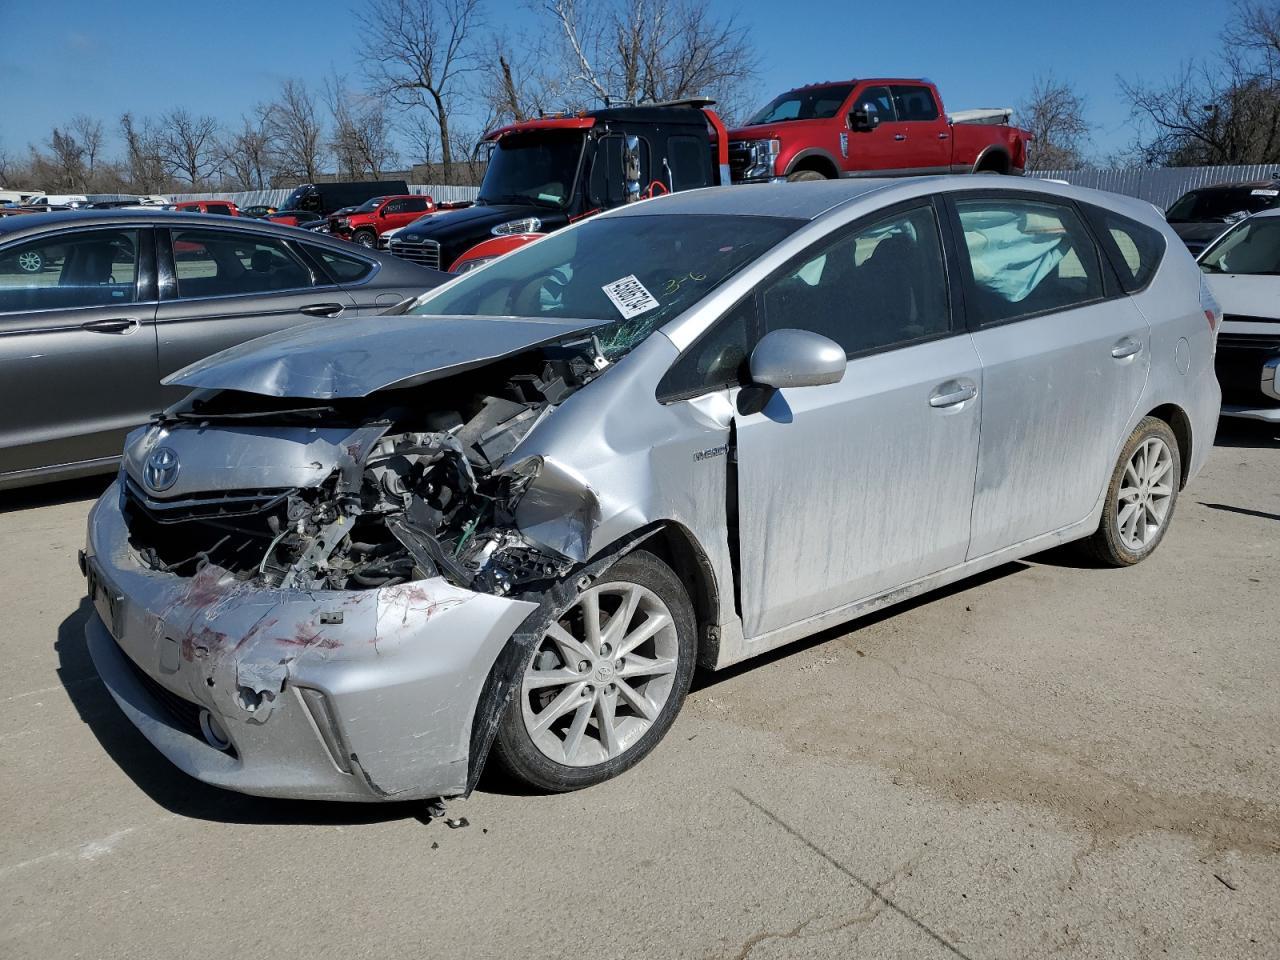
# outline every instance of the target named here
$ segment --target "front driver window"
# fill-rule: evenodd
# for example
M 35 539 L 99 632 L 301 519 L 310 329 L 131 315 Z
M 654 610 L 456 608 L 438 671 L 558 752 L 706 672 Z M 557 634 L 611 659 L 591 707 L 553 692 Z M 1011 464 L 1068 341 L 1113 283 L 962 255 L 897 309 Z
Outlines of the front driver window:
M 896 119 L 894 104 L 889 88 L 885 87 L 870 87 L 863 91 L 859 96 L 853 108 L 854 112 L 865 111 L 870 121 L 873 126 L 883 123 L 891 122 Z
M 947 289 L 938 229 L 932 207 L 926 205 L 855 228 L 834 241 L 817 246 L 817 253 L 804 254 L 764 287 L 765 331 L 788 328 L 810 330 L 832 339 L 853 356 L 935 337 L 950 332 L 950 321 Z

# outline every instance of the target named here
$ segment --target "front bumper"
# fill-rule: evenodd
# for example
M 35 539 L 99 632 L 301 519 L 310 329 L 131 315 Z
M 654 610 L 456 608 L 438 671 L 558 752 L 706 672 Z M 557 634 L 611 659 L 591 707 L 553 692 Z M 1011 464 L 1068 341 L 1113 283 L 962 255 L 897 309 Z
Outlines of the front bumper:
M 85 560 L 95 612 L 85 628 L 89 650 L 99 674 L 123 712 L 155 747 L 183 771 L 209 784 L 255 795 L 315 799 L 376 801 L 459 795 L 466 790 L 472 720 L 486 679 L 500 650 L 537 605 L 458 588 L 439 578 L 368 591 L 272 591 L 241 582 L 211 565 L 191 579 L 155 572 L 140 563 L 130 546 L 115 484 L 91 510 Z
M 1223 392 L 1224 414 L 1273 421 L 1280 419 L 1280 323 L 1266 322 L 1245 323 L 1229 320 L 1224 323 L 1219 335 L 1215 360 L 1215 370 Z

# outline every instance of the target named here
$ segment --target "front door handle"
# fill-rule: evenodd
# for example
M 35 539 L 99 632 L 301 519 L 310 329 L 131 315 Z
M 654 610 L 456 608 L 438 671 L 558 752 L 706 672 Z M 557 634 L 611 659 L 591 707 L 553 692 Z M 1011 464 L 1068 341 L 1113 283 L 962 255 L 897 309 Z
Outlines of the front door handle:
M 894 135 L 894 141 L 905 141 L 908 137 L 904 134 L 899 133 Z
M 300 308 L 300 312 L 309 316 L 324 317 L 335 317 L 344 311 L 344 305 L 337 303 L 318 303 L 304 306 Z
M 1111 350 L 1111 357 L 1118 359 L 1123 359 L 1131 357 L 1139 353 L 1142 349 L 1142 343 L 1131 337 L 1124 337 L 1115 344 Z
M 938 134 L 937 137 L 940 140 L 946 140 L 950 137 L 948 133 L 943 132 Z
M 86 322 L 81 324 L 81 328 L 87 331 L 118 334 L 127 334 L 138 328 L 140 324 L 136 318 L 113 318 Z
M 957 381 L 953 380 L 944 383 L 935 388 L 929 399 L 930 407 L 941 408 L 956 406 L 975 397 L 978 389 L 974 383 L 967 381 Z

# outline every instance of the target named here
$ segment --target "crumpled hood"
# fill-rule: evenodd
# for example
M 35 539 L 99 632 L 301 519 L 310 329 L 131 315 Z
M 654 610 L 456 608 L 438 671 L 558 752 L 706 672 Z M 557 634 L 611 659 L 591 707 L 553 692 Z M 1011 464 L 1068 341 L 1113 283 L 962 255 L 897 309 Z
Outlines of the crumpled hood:
M 601 327 L 600 320 L 551 320 L 527 318 L 445 317 L 407 314 L 322 321 L 300 325 L 233 347 L 185 367 L 163 380 L 166 385 L 235 390 L 277 397 L 328 399 L 362 397 L 384 389 L 417 386 Z
M 1233 225 L 1224 221 L 1218 220 L 1216 221 L 1199 221 L 1171 222 L 1170 225 L 1182 240 L 1197 242 L 1203 244 L 1214 239 Z

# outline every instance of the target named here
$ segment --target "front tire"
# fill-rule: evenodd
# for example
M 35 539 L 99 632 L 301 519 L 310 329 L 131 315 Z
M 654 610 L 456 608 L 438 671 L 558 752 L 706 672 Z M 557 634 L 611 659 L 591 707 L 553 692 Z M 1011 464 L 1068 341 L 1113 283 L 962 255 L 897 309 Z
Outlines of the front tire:
M 657 557 L 640 549 L 619 560 L 598 581 L 579 593 L 536 644 L 499 725 L 494 746 L 495 759 L 515 777 L 542 791 L 563 792 L 595 785 L 623 773 L 654 749 L 675 720 L 691 683 L 696 659 L 696 624 L 690 598 L 674 572 Z
M 373 249 L 376 245 L 376 235 L 373 231 L 362 230 L 356 232 L 353 238 L 356 243 L 366 248 Z
M 1154 552 L 1166 533 L 1176 505 L 1181 477 L 1180 453 L 1175 436 L 1168 424 L 1158 418 L 1147 416 L 1140 422 L 1124 445 L 1107 491 L 1105 505 L 1099 528 L 1085 543 L 1086 551 L 1096 560 L 1106 566 L 1121 567 L 1136 564 Z

